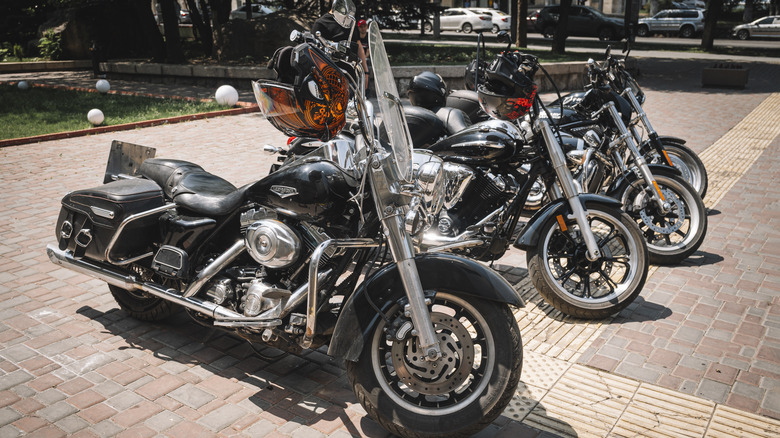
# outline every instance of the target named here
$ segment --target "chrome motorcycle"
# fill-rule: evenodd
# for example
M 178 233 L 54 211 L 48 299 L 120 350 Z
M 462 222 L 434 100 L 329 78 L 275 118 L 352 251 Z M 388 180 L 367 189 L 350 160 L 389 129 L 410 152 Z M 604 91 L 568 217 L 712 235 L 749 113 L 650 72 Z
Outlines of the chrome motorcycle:
M 348 106 L 358 122 L 351 127 L 355 142 L 320 149 L 240 189 L 191 162 L 154 158 L 150 148 L 117 144 L 109 166 L 106 184 L 66 195 L 55 233 L 60 244 L 46 247 L 51 261 L 105 282 L 120 307 L 130 316 L 144 320 L 160 320 L 183 307 L 197 323 L 227 331 L 251 342 L 295 352 L 328 344 L 328 354 L 346 360 L 347 376 L 368 415 L 393 434 L 406 437 L 431 436 L 470 436 L 492 422 L 506 408 L 518 385 L 522 361 L 520 333 L 509 306 L 523 306 L 518 293 L 501 276 L 477 262 L 449 254 L 416 254 L 413 242 L 424 229 L 426 216 L 420 213 L 424 197 L 436 197 L 432 187 L 420 187 L 412 177 L 412 148 L 378 26 L 371 24 L 369 42 L 376 72 L 379 111 L 375 115 L 364 100 L 365 76 L 359 64 L 350 60 L 346 46 L 315 35 L 294 33 L 285 72 L 300 71 L 293 81 L 253 81 L 253 89 L 266 116 L 278 129 L 314 131 L 327 140 L 341 131 Z M 335 0 L 334 15 L 346 28 L 354 26 L 354 6 L 350 0 Z M 374 132 L 375 120 L 383 120 L 385 142 Z M 295 105 L 305 95 L 306 106 Z M 377 256 L 389 250 L 389 260 Z M 436 174 L 435 163 L 426 168 Z

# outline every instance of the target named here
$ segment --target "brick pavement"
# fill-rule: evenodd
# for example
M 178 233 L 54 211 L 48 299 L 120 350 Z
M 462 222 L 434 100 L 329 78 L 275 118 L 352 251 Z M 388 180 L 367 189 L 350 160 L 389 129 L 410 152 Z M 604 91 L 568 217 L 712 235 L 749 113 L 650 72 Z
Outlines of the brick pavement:
M 158 155 L 191 160 L 239 185 L 265 175 L 272 158 L 260 152 L 263 144 L 285 141 L 257 113 L 0 149 L 0 237 L 0 436 L 283 436 L 306 437 L 387 436 L 368 418 L 349 388 L 341 365 L 319 351 L 270 359 L 278 351 L 265 349 L 261 358 L 243 342 L 224 334 L 211 332 L 180 315 L 165 323 L 151 324 L 130 320 L 117 308 L 103 283 L 50 264 L 43 247 L 52 241 L 59 200 L 66 191 L 99 183 L 112 138 L 157 147 Z M 585 322 L 565 318 L 545 306 L 524 282 L 524 256 L 513 250 L 496 266 L 529 298 L 529 307 L 519 312 L 525 348 L 525 360 L 521 386 L 509 409 L 479 437 L 592 436 L 665 434 L 671 436 L 778 436 L 780 429 L 776 407 L 779 382 L 778 291 L 777 211 L 780 200 L 777 190 L 760 184 L 777 175 L 777 138 L 717 204 L 703 249 L 681 267 L 656 269 L 638 301 L 612 321 Z M 774 90 L 760 78 L 745 91 L 700 89 L 684 81 L 695 81 L 695 73 L 673 79 L 678 89 L 668 86 L 667 71 L 685 72 L 686 62 L 656 74 L 650 65 L 641 80 L 648 92 L 648 109 L 658 131 L 685 137 L 701 152 L 727 133 Z M 700 118 L 674 108 L 697 108 Z M 775 66 L 758 67 L 776 75 Z

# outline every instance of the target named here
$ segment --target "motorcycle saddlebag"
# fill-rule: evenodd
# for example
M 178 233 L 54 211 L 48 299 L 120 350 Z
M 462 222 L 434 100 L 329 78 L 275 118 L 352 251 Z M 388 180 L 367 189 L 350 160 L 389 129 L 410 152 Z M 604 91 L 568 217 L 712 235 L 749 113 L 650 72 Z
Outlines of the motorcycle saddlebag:
M 106 261 L 106 249 L 123 221 L 129 216 L 163 206 L 164 202 L 162 190 L 155 182 L 144 179 L 123 179 L 93 188 L 71 192 L 62 199 L 62 205 L 56 228 L 56 233 L 61 250 L 72 250 L 76 258 L 84 257 L 95 260 Z M 125 227 L 111 251 L 111 259 L 118 260 L 134 257 L 152 251 L 152 243 L 160 240 L 158 221 L 160 213 L 132 221 Z

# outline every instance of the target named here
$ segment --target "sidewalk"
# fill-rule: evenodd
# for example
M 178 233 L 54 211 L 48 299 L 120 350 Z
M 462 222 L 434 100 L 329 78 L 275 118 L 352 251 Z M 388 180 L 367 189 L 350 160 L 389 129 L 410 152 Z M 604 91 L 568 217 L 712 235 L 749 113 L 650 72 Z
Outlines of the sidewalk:
M 654 268 L 638 301 L 613 319 L 588 322 L 564 317 L 542 301 L 525 276 L 525 254 L 513 249 L 495 265 L 528 300 L 528 306 L 516 312 L 525 344 L 522 382 L 509 408 L 478 437 L 622 436 L 773 437 L 780 435 L 780 191 L 775 185 L 780 161 L 780 64 L 750 63 L 750 82 L 745 90 L 702 89 L 697 74 L 704 60 L 641 60 L 639 66 L 651 121 L 660 133 L 686 138 L 708 167 L 711 187 L 705 202 L 710 211 L 708 236 L 699 251 L 681 266 Z M 0 436 L 282 436 L 307 437 L 388 436 L 364 412 L 349 388 L 343 367 L 320 350 L 275 360 L 258 357 L 246 344 L 228 335 L 212 333 L 181 315 L 168 323 L 152 324 L 131 320 L 115 305 L 104 284 L 50 264 L 43 249 L 54 240 L 53 229 L 63 193 L 100 182 L 110 141 L 116 139 L 156 147 L 158 156 L 191 160 L 238 185 L 264 176 L 273 159 L 260 150 L 264 143 L 282 144 L 287 139 L 255 113 L 19 146 L 0 149 L 0 237 Z M 212 90 L 112 80 L 112 88 L 201 97 Z M 53 73 L 45 80 L 95 82 L 91 77 Z

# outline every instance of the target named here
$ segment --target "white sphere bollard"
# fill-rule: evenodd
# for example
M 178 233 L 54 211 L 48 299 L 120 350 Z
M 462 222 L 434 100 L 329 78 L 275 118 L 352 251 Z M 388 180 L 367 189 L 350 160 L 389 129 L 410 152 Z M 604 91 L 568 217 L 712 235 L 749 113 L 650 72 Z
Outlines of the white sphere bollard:
M 23 81 L 19 81 L 17 85 L 20 90 L 26 90 L 29 88 L 29 84 L 25 81 L 21 80 Z
M 217 90 L 215 94 L 215 99 L 218 104 L 227 106 L 231 107 L 235 106 L 239 98 L 238 93 L 235 88 L 229 85 L 221 85 Z
M 106 94 L 110 89 L 110 84 L 107 80 L 103 79 L 100 80 L 96 82 L 96 90 L 102 94 Z
M 102 111 L 99 109 L 92 109 L 88 112 L 87 117 L 88 121 L 94 126 L 97 126 L 103 123 L 104 119 L 104 115 Z

